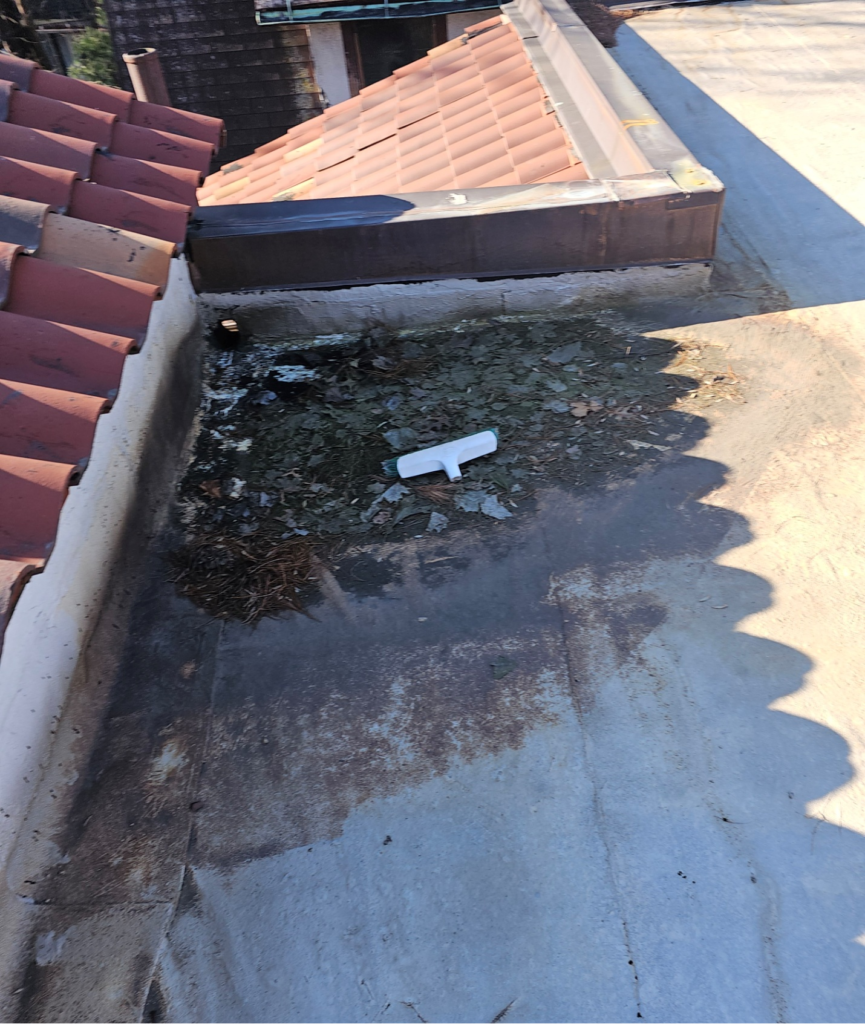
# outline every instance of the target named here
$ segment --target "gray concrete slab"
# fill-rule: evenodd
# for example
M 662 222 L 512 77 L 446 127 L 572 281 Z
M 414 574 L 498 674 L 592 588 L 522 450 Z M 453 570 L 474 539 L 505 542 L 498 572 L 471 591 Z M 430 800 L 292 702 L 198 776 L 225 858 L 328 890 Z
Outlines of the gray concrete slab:
M 616 55 L 690 148 L 722 177 L 730 192 L 715 290 L 702 301 L 643 303 L 629 312 L 644 331 L 721 347 L 745 382 L 746 405 L 712 405 L 685 452 L 669 451 L 658 468 L 577 492 L 548 492 L 533 516 L 480 533 L 406 543 L 358 566 L 354 579 L 329 577 L 314 619 L 293 616 L 251 627 L 214 624 L 172 596 L 156 558 L 102 734 L 68 822 L 51 837 L 67 862 L 38 880 L 32 896 L 101 923 L 117 953 L 99 968 L 101 1000 L 86 1019 L 119 1019 L 133 1003 L 144 1019 L 211 1021 L 663 1021 L 862 1020 L 865 1001 L 865 693 L 861 649 L 865 555 L 861 529 L 865 459 L 862 139 L 860 125 L 865 10 L 849 1 L 745 3 L 657 12 L 624 26 Z M 35 919 L 31 968 L 15 1019 L 42 1019 L 40 1006 L 76 1008 L 92 977 L 80 967 L 57 974 L 57 962 L 80 963 L 74 931 L 50 966 L 37 962 L 47 934 Z M 159 955 L 114 910 L 137 894 L 143 907 L 175 906 Z M 517 666 L 498 680 L 489 665 L 503 653 Z M 148 1002 L 133 979 L 153 975 Z

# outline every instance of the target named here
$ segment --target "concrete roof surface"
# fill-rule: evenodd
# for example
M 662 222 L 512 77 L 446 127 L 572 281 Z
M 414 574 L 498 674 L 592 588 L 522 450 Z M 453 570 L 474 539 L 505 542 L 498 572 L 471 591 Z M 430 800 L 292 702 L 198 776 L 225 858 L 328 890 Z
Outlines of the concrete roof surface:
M 865 194 L 861 113 L 865 106 L 865 7 L 855 0 L 764 1 L 662 10 L 624 24 L 614 55 L 698 159 L 722 177 L 729 192 L 712 289 L 699 301 L 645 303 L 626 311 L 641 331 L 722 348 L 745 383 L 747 404 L 712 406 L 693 448 L 619 488 L 550 493 L 512 543 L 460 542 L 453 579 L 436 583 L 425 570 L 423 549 L 408 542 L 385 597 L 349 591 L 328 578 L 316 621 L 298 615 L 250 627 L 212 621 L 172 594 L 158 559 L 137 607 L 117 687 L 68 819 L 53 831 L 51 855 L 34 841 L 31 853 L 49 865 L 36 889 L 16 875 L 12 891 L 40 896 L 32 911 L 33 949 L 16 1019 L 241 1021 L 623 1021 L 861 1020 L 865 1003 L 865 722 L 862 501 L 865 472 Z M 504 651 L 521 667 L 495 689 L 488 664 Z

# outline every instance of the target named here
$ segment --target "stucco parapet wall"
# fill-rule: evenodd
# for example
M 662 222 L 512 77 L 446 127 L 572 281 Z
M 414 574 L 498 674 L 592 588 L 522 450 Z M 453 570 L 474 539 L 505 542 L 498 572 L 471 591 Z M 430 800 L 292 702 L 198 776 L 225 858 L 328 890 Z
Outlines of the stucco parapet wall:
M 29 580 L 7 626 L 0 664 L 0 873 L 6 878 L 1 889 L 12 900 L 5 868 L 17 841 L 29 833 L 23 825 L 36 790 L 47 771 L 63 774 L 53 758 L 54 732 L 74 680 L 83 671 L 87 647 L 112 591 L 130 536 L 145 542 L 153 517 L 164 503 L 158 483 L 170 469 L 172 452 L 179 451 L 185 435 L 184 417 L 191 421 L 197 401 L 191 373 L 177 374 L 178 364 L 194 362 L 194 347 L 188 343 L 196 330 L 198 310 L 185 261 L 174 259 L 164 298 L 153 306 L 143 351 L 126 359 L 118 396 L 111 410 L 99 419 L 88 467 L 79 485 L 71 489 L 62 509 L 55 547 L 43 573 Z
M 699 296 L 707 290 L 712 267 L 704 262 L 665 267 L 653 267 L 489 281 L 453 280 L 405 284 L 381 284 L 329 290 L 276 290 L 251 293 L 213 293 L 200 295 L 204 314 L 214 322 L 226 318 L 235 319 L 244 335 L 265 342 L 288 342 L 300 346 L 317 343 L 334 343 L 334 335 L 360 333 L 375 325 L 398 330 L 486 317 L 609 308 L 647 300 Z
M 501 9 L 515 27 L 561 123 L 592 177 L 588 180 L 430 192 L 348 196 L 318 199 L 208 206 L 197 209 L 188 236 L 195 288 L 203 292 L 236 292 L 289 287 L 309 288 L 459 278 L 477 279 L 709 261 L 713 260 L 725 189 L 715 175 L 698 162 L 563 0 L 516 0 Z

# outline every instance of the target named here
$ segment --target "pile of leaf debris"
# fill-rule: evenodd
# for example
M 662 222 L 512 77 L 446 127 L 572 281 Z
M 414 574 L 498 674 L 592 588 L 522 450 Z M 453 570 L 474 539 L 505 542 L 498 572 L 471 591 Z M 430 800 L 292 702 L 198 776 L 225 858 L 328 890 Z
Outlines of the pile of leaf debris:
M 709 387 L 731 398 L 736 393 L 734 377 L 697 365 L 698 351 L 630 331 L 611 316 L 548 318 L 502 317 L 438 329 L 393 333 L 376 328 L 359 337 L 331 336 L 302 351 L 283 345 L 246 344 L 209 354 L 201 428 L 194 457 L 181 489 L 180 513 L 187 540 L 173 558 L 179 589 L 214 614 L 231 615 L 250 621 L 285 608 L 300 608 L 302 588 L 314 578 L 316 561 L 339 543 L 402 538 L 509 519 L 530 507 L 536 490 L 556 484 L 575 488 L 592 476 L 660 457 L 683 436 L 658 416 Z M 389 478 L 382 466 L 397 455 L 491 428 L 498 431 L 498 452 L 463 466 L 463 481 L 451 485 L 443 473 L 403 481 Z M 675 362 L 688 361 L 689 377 L 675 373 Z

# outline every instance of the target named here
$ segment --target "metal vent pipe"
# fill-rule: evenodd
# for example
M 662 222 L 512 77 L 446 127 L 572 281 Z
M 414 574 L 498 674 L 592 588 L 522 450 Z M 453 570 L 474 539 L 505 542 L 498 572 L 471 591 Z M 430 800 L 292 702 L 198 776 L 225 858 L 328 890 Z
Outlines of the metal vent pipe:
M 158 53 L 155 48 L 143 47 L 131 50 L 122 55 L 129 74 L 137 100 L 170 106 L 171 104 Z

